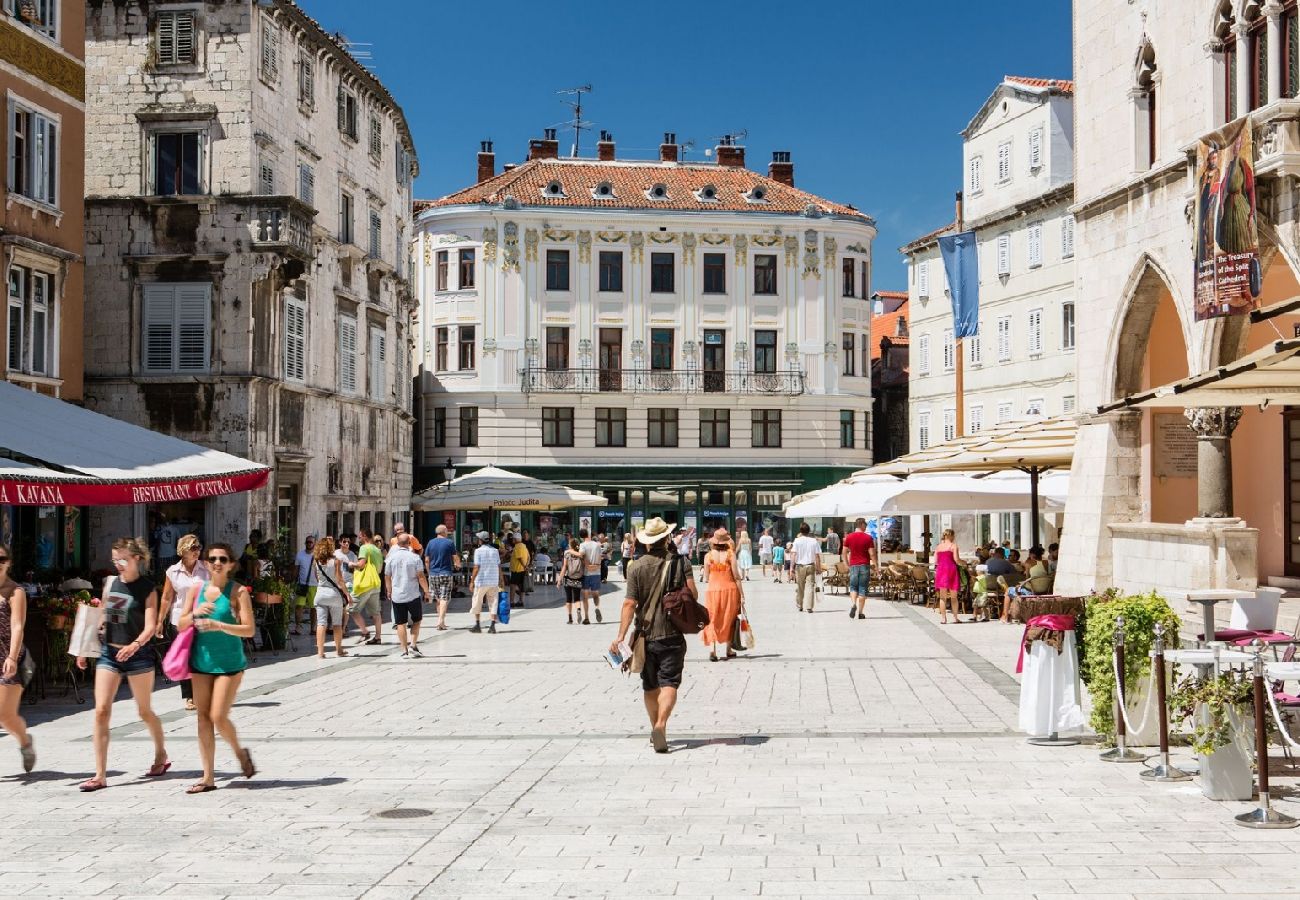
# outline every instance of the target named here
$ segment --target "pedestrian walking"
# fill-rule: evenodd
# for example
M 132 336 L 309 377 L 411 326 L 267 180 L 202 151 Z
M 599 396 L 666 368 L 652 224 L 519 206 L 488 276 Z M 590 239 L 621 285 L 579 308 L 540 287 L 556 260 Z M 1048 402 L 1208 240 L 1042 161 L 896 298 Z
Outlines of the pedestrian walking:
M 443 631 L 447 630 L 445 618 L 452 592 L 454 580 L 454 572 L 460 568 L 460 562 L 454 543 L 448 536 L 446 524 L 441 524 L 436 527 L 434 540 L 430 541 L 424 550 L 427 563 L 429 585 L 433 600 L 437 606 L 437 618 L 436 630 Z
M 709 623 L 701 633 L 701 638 L 710 651 L 709 659 L 713 662 L 732 658 L 737 654 L 729 648 L 732 630 L 743 605 L 742 574 L 730 536 L 725 528 L 719 528 L 713 535 L 709 552 L 705 556 L 704 564 L 707 575 L 707 585 L 705 593 L 705 605 L 709 613 Z
M 772 536 L 769 528 L 764 528 L 758 541 L 759 558 L 762 577 L 767 578 L 769 574 L 769 566 L 771 566 L 774 560 L 774 554 L 773 554 L 775 542 Z
M 645 708 L 651 725 L 651 743 L 656 753 L 668 753 L 667 724 L 675 706 L 682 679 L 687 648 L 686 639 L 673 623 L 662 603 L 664 594 L 685 588 L 693 599 L 698 596 L 690 562 L 678 554 L 672 542 L 666 539 L 674 528 L 659 517 L 652 517 L 637 533 L 637 540 L 646 550 L 629 568 L 629 578 L 617 636 L 610 646 L 611 653 L 616 653 L 636 621 L 635 647 L 629 668 L 641 676 Z
M 385 563 L 385 580 L 388 587 L 393 613 L 393 623 L 402 651 L 401 658 L 421 658 L 423 654 L 418 647 L 418 642 L 422 612 L 422 604 L 429 598 L 429 585 L 419 557 L 411 550 L 412 540 L 410 535 L 403 533 L 398 535 L 398 543 L 390 551 Z
M 954 623 L 959 624 L 961 620 L 958 615 L 957 596 L 960 589 L 960 580 L 958 566 L 962 563 L 955 540 L 955 532 L 950 527 L 942 532 L 941 541 L 935 550 L 936 566 L 934 580 L 938 601 L 938 609 L 940 617 L 940 624 L 948 624 L 946 602 L 951 604 Z
M 805 522 L 800 525 L 799 535 L 793 543 L 793 560 L 796 589 L 796 605 L 799 611 L 813 612 L 816 583 L 816 565 L 821 546 L 819 541 L 811 535 L 810 526 Z
M 587 529 L 580 529 L 579 535 L 582 540 L 579 548 L 584 558 L 584 583 L 583 587 L 584 619 L 586 618 L 586 603 L 589 599 L 593 604 L 597 623 L 603 621 L 599 604 L 602 579 L 602 553 L 600 543 L 591 539 Z
M 402 534 L 408 534 L 409 540 L 408 548 L 419 557 L 422 552 L 422 545 L 415 535 L 407 533 L 405 525 L 402 521 L 398 520 L 393 523 L 393 534 L 389 541 L 389 548 L 390 550 L 398 545 L 399 539 Z
M 534 593 L 533 579 L 529 577 L 539 561 L 539 548 L 532 538 L 529 530 L 525 529 L 522 533 L 521 540 L 528 553 L 530 561 L 530 568 L 525 574 L 523 594 Z
M 620 567 L 624 582 L 626 583 L 628 565 L 633 558 L 634 544 L 632 533 L 625 533 L 623 540 L 620 547 Z
M 101 601 L 104 617 L 101 654 L 96 663 L 94 684 L 95 710 L 93 741 L 96 773 L 78 786 L 83 793 L 107 788 L 107 761 L 113 701 L 124 677 L 135 700 L 139 716 L 151 736 L 154 748 L 153 763 L 145 774 L 149 777 L 161 777 L 172 766 L 165 749 L 162 722 L 152 709 L 152 691 L 158 658 L 150 643 L 158 622 L 158 595 L 154 582 L 142 573 L 149 563 L 149 550 L 143 538 L 120 538 L 112 546 L 112 562 L 117 574 L 106 578 Z M 80 656 L 76 663 L 81 670 L 87 669 L 88 659 Z
M 333 630 L 335 652 L 337 657 L 344 657 L 349 655 L 343 648 L 342 642 L 346 607 L 351 598 L 344 586 L 343 564 L 335 552 L 334 540 L 328 534 L 316 542 L 313 552 L 314 568 L 317 584 L 313 605 L 316 621 L 316 645 L 318 658 L 325 659 L 325 643 L 327 631 Z
M 786 555 L 787 551 L 785 545 L 774 541 L 772 553 L 773 575 L 773 583 L 781 583 L 784 577 L 786 568 Z
M 742 529 L 737 540 L 737 562 L 741 580 L 748 580 L 748 572 L 753 564 L 752 542 L 747 530 Z
M 602 584 L 608 581 L 608 576 L 609 566 L 612 556 L 612 546 L 606 534 L 602 532 L 598 534 L 597 539 L 600 549 L 600 579 Z
M 185 534 L 175 543 L 180 559 L 166 570 L 156 637 L 171 642 L 179 632 L 179 624 L 183 606 L 193 587 L 209 579 L 209 572 L 201 558 L 202 546 L 195 534 Z M 191 679 L 185 679 L 180 682 L 181 694 L 186 709 L 192 711 L 196 709 Z
M 215 733 L 220 732 L 239 762 L 242 775 L 251 779 L 256 773 L 250 752 L 240 744 L 230 713 L 247 665 L 242 641 L 253 636 L 255 628 L 250 592 L 247 587 L 232 580 L 231 575 L 236 561 L 231 546 L 215 542 L 206 549 L 208 579 L 193 586 L 187 595 L 179 622 L 182 629 L 194 626 L 195 632 L 189 663 L 193 680 L 197 720 L 197 733 L 203 772 L 200 780 L 186 789 L 188 794 L 204 793 L 215 789 Z
M 828 529 L 827 533 L 824 539 L 825 548 L 826 552 L 837 555 L 841 554 L 842 544 L 842 540 L 832 524 Z
M 294 605 L 291 634 L 300 634 L 300 615 L 303 610 L 308 610 L 309 624 L 310 629 L 316 588 L 315 562 L 313 553 L 315 542 L 315 535 L 308 535 L 304 541 L 304 549 L 296 554 L 295 561 L 297 572 L 297 592 Z
M 586 608 L 583 596 L 583 586 L 585 566 L 578 539 L 570 539 L 569 546 L 563 554 L 561 569 L 561 581 L 565 594 L 565 605 L 569 624 L 573 624 L 575 609 L 580 613 L 581 624 L 590 624 L 586 614 Z
M 485 603 L 491 616 L 488 632 L 496 634 L 497 614 L 497 601 L 501 583 L 500 554 L 491 544 L 491 534 L 485 530 L 477 534 L 479 544 L 475 551 L 473 558 L 471 611 L 474 617 L 474 624 L 470 630 L 471 633 L 481 633 L 481 613 Z
M 24 642 L 27 613 L 27 600 L 25 590 L 9 576 L 14 566 L 12 556 L 7 546 L 0 545 L 0 649 L 6 653 L 0 673 L 0 726 L 18 742 L 24 772 L 31 772 L 36 762 L 33 740 L 19 711 L 21 698 L 24 688 L 21 673 L 27 652 Z
M 362 645 L 382 645 L 382 581 L 383 555 L 379 548 L 375 546 L 371 532 L 366 528 L 362 528 L 359 533 L 358 558 L 361 566 L 353 573 L 351 589 L 353 598 L 352 613 L 353 622 L 362 630 Z M 365 622 L 368 615 L 374 628 L 372 633 Z
M 870 581 L 871 566 L 878 563 L 878 555 L 874 540 L 867 532 L 867 525 L 864 518 L 858 518 L 855 522 L 854 531 L 844 538 L 843 545 L 848 557 L 849 576 L 848 589 L 850 597 L 849 617 L 863 619 Z
M 507 539 L 507 549 L 509 564 L 509 594 L 511 607 L 523 607 L 525 603 L 524 596 L 525 581 L 532 561 L 532 557 L 523 541 L 511 536 Z

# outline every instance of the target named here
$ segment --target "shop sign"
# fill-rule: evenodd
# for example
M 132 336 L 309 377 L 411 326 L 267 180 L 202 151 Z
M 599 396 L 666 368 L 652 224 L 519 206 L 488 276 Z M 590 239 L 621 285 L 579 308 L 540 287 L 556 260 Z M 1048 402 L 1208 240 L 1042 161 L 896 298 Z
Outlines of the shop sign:
M 84 481 L 55 482 L 8 479 L 0 482 L 0 504 L 35 506 L 87 506 L 182 502 L 254 490 L 265 485 L 271 472 L 268 468 L 255 471 L 217 478 L 199 478 L 147 483 Z

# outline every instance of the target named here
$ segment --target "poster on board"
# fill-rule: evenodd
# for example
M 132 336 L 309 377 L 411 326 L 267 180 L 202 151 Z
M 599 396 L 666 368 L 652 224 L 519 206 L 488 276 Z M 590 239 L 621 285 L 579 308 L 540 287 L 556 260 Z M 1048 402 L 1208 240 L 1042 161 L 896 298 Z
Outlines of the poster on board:
M 1194 292 L 1195 319 L 1202 320 L 1250 312 L 1255 309 L 1262 287 L 1262 271 L 1258 245 L 1253 137 L 1251 119 L 1247 117 L 1197 141 L 1196 166 Z

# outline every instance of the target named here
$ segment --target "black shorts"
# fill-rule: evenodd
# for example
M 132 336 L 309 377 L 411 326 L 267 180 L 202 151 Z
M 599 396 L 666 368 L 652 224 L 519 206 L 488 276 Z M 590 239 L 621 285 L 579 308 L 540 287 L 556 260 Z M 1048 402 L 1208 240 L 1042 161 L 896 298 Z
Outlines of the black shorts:
M 525 583 L 526 572 L 510 572 L 510 584 L 515 587 L 522 589 Z
M 643 691 L 649 692 L 663 687 L 680 688 L 687 648 L 685 636 L 679 635 L 671 638 L 646 641 L 644 665 L 641 674 Z
M 580 587 L 576 587 L 565 585 L 564 589 L 565 593 L 566 603 L 575 603 L 580 602 L 583 589 Z
M 417 599 L 407 602 L 395 602 L 391 604 L 392 610 L 393 625 L 395 626 L 418 623 L 422 620 L 422 601 Z

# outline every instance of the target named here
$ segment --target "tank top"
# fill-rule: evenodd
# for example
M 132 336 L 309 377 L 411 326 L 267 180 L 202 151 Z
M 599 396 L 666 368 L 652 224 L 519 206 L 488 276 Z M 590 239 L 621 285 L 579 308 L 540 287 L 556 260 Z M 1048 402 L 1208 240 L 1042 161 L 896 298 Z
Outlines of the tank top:
M 191 652 L 190 667 L 192 671 L 207 674 L 233 674 L 244 671 L 247 666 L 242 638 L 216 630 L 204 632 L 196 630 Z M 234 583 L 228 582 L 215 602 L 213 611 L 209 619 L 229 624 L 237 624 L 230 594 Z M 200 589 L 198 603 L 203 603 L 208 582 L 204 581 Z

